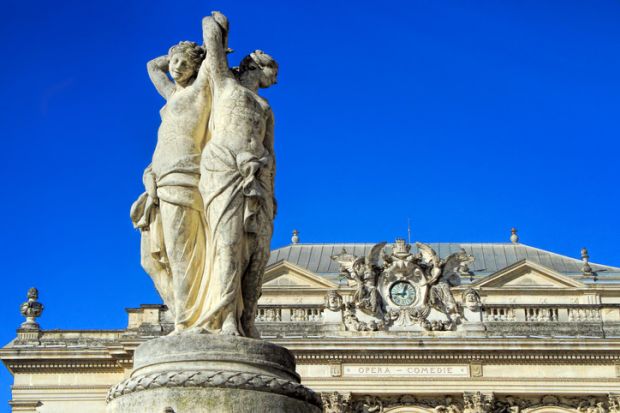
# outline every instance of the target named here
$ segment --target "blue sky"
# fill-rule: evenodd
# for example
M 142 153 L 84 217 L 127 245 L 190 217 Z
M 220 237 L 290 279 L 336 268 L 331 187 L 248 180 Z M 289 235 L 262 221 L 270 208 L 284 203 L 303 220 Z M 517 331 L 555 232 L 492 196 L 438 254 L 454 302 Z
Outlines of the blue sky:
M 124 308 L 160 301 L 139 264 L 139 236 L 129 223 L 129 207 L 141 191 L 141 175 L 154 150 L 162 101 L 147 77 L 145 63 L 181 40 L 201 40 L 200 18 L 211 10 L 222 10 L 230 19 L 231 66 L 257 47 L 273 55 L 280 64 L 279 84 L 264 92 L 276 115 L 277 191 L 279 207 L 272 246 L 288 244 L 292 228 L 299 229 L 302 242 L 372 242 L 405 236 L 409 217 L 415 241 L 507 242 L 512 225 L 518 228 L 523 243 L 577 258 L 581 247 L 588 246 L 592 261 L 620 266 L 617 240 L 620 232 L 618 171 L 620 127 L 620 3 L 616 1 L 525 0 L 505 1 L 421 0 L 370 2 L 366 1 L 186 1 L 177 4 L 163 1 L 1 1 L 0 36 L 3 57 L 0 114 L 3 147 L 0 168 L 4 180 L 0 216 L 5 217 L 0 245 L 3 267 L 0 342 L 9 343 L 22 319 L 17 310 L 29 287 L 38 286 L 46 310 L 40 321 L 44 328 L 122 328 L 126 322 Z M 3 368 L 0 374 L 0 411 L 8 410 L 10 376 Z

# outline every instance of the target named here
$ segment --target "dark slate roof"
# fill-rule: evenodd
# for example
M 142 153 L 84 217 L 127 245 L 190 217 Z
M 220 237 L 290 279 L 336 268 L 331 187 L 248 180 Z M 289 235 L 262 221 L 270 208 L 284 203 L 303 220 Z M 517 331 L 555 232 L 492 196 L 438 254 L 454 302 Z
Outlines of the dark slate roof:
M 522 244 L 502 243 L 428 243 L 442 258 L 462 249 L 474 256 L 475 262 L 469 267 L 476 276 L 484 276 L 492 274 L 515 263 L 526 259 L 565 275 L 576 277 L 581 277 L 582 261 Z M 332 255 L 339 254 L 344 248 L 349 253 L 359 256 L 365 255 L 375 243 L 303 244 L 290 245 L 273 250 L 268 265 L 274 264 L 281 261 L 286 261 L 333 281 L 337 281 L 339 272 L 338 264 L 331 259 Z M 597 274 L 600 281 L 611 276 L 620 276 L 620 268 L 590 263 L 592 268 Z M 417 249 L 413 244 L 411 252 L 416 253 Z

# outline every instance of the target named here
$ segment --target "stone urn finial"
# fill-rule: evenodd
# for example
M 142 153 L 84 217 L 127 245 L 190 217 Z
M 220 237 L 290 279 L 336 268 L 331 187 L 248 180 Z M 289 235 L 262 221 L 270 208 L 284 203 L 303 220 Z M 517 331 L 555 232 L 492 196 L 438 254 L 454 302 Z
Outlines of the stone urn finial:
M 594 275 L 591 267 L 589 264 L 589 254 L 587 248 L 583 247 L 581 250 L 581 256 L 583 263 L 582 269 L 581 269 L 584 276 L 592 276 Z
M 516 244 L 519 242 L 519 237 L 517 234 L 517 230 L 514 226 L 511 230 L 511 234 L 510 239 L 511 243 Z
M 294 229 L 292 233 L 292 237 L 291 240 L 293 244 L 298 244 L 299 242 L 299 231 L 295 229 Z
M 38 300 L 38 290 L 35 288 L 29 288 L 27 296 L 29 301 L 22 303 L 20 310 L 22 315 L 26 318 L 25 322 L 21 324 L 20 329 L 40 330 L 40 325 L 36 322 L 36 318 L 40 317 L 43 311 L 44 307 Z

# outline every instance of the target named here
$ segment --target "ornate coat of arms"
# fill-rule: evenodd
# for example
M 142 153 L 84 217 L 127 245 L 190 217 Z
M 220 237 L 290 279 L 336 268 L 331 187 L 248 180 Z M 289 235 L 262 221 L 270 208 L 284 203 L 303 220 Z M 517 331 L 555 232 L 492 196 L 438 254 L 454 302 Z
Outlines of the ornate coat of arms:
M 443 259 L 428 245 L 421 243 L 415 243 L 419 253 L 413 254 L 410 245 L 399 238 L 391 248 L 386 247 L 386 241 L 373 246 L 366 257 L 357 257 L 344 251 L 330 258 L 339 263 L 341 274 L 356 288 L 352 302 L 346 304 L 343 320 L 348 329 L 360 331 L 395 330 L 430 330 L 435 331 L 454 330 L 461 321 L 461 309 L 453 297 L 450 287 L 459 285 L 461 277 L 470 273 L 469 266 L 473 261 L 473 257 L 467 254 L 464 250 L 454 253 Z

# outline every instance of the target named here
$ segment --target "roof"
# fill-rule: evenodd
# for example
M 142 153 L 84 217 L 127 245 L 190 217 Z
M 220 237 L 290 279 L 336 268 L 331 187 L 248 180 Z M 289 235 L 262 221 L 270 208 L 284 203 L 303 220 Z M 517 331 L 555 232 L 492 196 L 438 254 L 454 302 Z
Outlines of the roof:
M 442 259 L 462 248 L 476 259 L 469 269 L 477 276 L 484 276 L 492 274 L 517 262 L 526 259 L 565 275 L 575 277 L 582 277 L 581 269 L 584 263 L 580 260 L 522 244 L 504 243 L 428 243 Z M 268 266 L 281 261 L 286 261 L 336 282 L 339 276 L 339 265 L 331 259 L 331 255 L 337 255 L 344 249 L 349 253 L 359 256 L 365 255 L 375 243 L 304 244 L 300 243 L 279 248 L 272 251 Z M 604 282 L 604 278 L 611 276 L 620 276 L 620 268 L 590 263 L 593 271 L 597 273 L 600 281 Z M 417 248 L 412 244 L 412 252 L 416 254 Z

